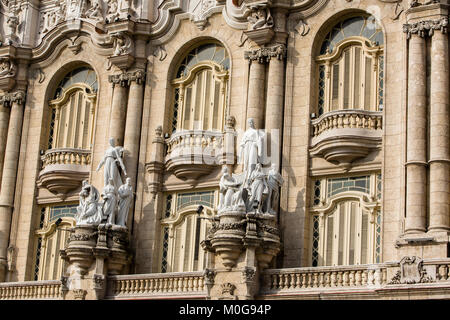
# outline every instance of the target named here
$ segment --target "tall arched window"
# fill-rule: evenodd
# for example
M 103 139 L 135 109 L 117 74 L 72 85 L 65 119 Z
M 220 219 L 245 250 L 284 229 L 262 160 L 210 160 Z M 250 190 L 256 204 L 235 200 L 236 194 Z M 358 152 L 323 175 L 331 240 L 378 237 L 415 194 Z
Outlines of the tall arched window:
M 371 174 L 369 175 L 320 179 L 314 180 L 312 206 L 312 266 L 323 266 L 369 264 L 381 262 L 381 174 Z
M 207 234 L 211 227 L 210 221 L 203 218 L 212 218 L 214 214 L 216 190 L 182 193 L 175 193 L 166 195 L 166 207 L 164 215 L 161 222 L 162 228 L 161 258 L 160 263 L 160 268 L 161 272 L 172 272 L 195 271 L 204 270 L 207 266 L 207 257 L 205 252 L 201 247 L 201 242 L 206 239 Z M 199 205 L 205 207 L 201 213 L 196 213 Z
M 222 130 L 223 126 L 226 102 L 228 75 L 230 60 L 226 50 L 223 46 L 215 43 L 209 43 L 200 46 L 194 49 L 187 54 L 178 68 L 176 74 L 176 78 L 172 82 L 174 89 L 174 97 L 173 112 L 172 131 L 191 130 Z
M 49 135 L 49 149 L 60 148 L 71 148 L 87 150 L 91 148 L 95 107 L 98 87 L 96 75 L 94 71 L 87 67 L 80 67 L 68 73 L 59 84 L 52 99 L 48 104 L 52 109 L 52 118 Z
M 69 229 L 75 225 L 75 221 L 74 217 L 77 211 L 77 204 L 64 204 L 45 207 L 41 209 L 39 228 L 36 232 L 37 239 L 35 253 L 36 251 L 34 274 L 34 280 L 55 280 L 60 279 L 66 269 L 66 262 L 60 256 L 60 250 L 64 249 L 67 241 L 70 235 Z
M 358 109 L 370 111 L 381 111 L 383 107 L 383 87 L 384 75 L 383 71 L 384 65 L 383 47 L 384 41 L 381 27 L 372 16 L 357 16 L 342 21 L 335 25 L 322 42 L 320 53 L 316 58 L 318 81 L 317 112 L 319 116 L 327 112 L 346 109 Z

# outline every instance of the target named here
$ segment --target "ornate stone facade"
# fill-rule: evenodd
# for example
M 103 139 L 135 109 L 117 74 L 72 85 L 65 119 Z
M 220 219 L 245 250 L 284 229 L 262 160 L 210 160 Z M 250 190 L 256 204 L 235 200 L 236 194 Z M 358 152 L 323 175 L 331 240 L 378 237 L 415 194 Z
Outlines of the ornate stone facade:
M 340 299 L 449 298 L 450 278 L 449 236 L 450 226 L 450 170 L 448 1 L 326 0 L 285 1 L 271 0 L 169 0 L 43 0 L 0 0 L 0 299 L 128 299 L 133 298 L 276 299 L 327 298 Z

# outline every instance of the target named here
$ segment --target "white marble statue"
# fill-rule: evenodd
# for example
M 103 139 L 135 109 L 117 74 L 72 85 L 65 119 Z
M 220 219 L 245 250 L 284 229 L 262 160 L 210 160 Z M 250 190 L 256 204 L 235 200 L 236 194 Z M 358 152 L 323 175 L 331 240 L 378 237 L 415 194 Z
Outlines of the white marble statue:
M 261 212 L 263 208 L 264 201 L 264 195 L 267 195 L 268 191 L 267 181 L 266 174 L 263 172 L 261 163 L 257 163 L 255 169 L 252 173 L 249 180 L 250 186 L 250 191 L 251 195 L 249 199 L 248 205 L 252 208 L 257 209 L 257 211 Z M 255 205 L 257 201 L 257 206 Z
M 82 184 L 82 188 L 79 196 L 80 196 L 79 206 L 77 208 L 77 213 L 75 216 L 76 224 L 79 225 L 87 224 L 90 225 L 97 225 L 101 223 L 103 213 L 102 212 L 102 205 L 99 203 L 100 197 L 99 191 L 95 187 L 91 185 L 85 180 Z
M 222 176 L 219 183 L 220 188 L 219 203 L 218 209 L 219 211 L 232 206 L 235 193 L 239 191 L 240 184 L 229 172 L 228 167 L 223 167 L 222 172 Z
M 243 170 L 246 175 L 245 181 L 248 181 L 252 173 L 255 168 L 257 163 L 259 163 L 262 156 L 263 140 L 263 136 L 259 134 L 258 130 L 255 127 L 253 118 L 248 119 L 248 124 L 249 128 L 245 132 L 242 138 L 240 145 L 240 152 L 239 156 L 243 164 Z
M 120 186 L 118 190 L 119 200 L 118 216 L 117 217 L 116 224 L 122 226 L 126 226 L 128 217 L 128 214 L 132 203 L 133 197 L 133 189 L 131 183 L 131 179 L 127 177 L 126 182 L 126 183 Z
M 97 20 L 102 20 L 103 18 L 103 11 L 102 6 L 100 0 L 93 0 L 91 8 L 86 11 L 86 16 L 89 18 Z
M 113 184 L 117 190 L 123 183 L 120 173 L 119 168 L 121 168 L 126 176 L 127 174 L 126 169 L 124 165 L 122 156 L 123 154 L 123 147 L 116 147 L 113 138 L 109 138 L 110 147 L 106 151 L 104 157 L 100 162 L 98 166 L 96 171 L 98 172 L 104 164 L 104 185 L 106 186 L 109 182 L 110 179 L 112 179 L 114 183 Z
M 279 191 L 281 186 L 284 182 L 284 180 L 280 173 L 278 172 L 276 164 L 272 164 L 271 168 L 268 174 L 267 180 L 268 188 L 267 207 L 267 211 L 272 214 L 276 214 L 276 208 L 273 207 L 277 205 L 279 198 Z
M 106 218 L 107 220 L 107 224 L 115 224 L 118 208 L 118 196 L 115 188 L 113 184 L 114 183 L 113 179 L 110 179 L 108 184 L 105 186 L 102 195 L 103 200 L 104 198 L 103 207 L 103 219 Z

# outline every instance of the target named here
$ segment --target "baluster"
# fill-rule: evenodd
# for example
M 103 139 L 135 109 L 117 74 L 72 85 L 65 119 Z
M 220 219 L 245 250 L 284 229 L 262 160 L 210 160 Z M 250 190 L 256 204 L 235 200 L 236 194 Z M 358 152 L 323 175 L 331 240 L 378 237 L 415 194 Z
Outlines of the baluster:
M 362 279 L 361 284 L 364 286 L 368 284 L 368 270 L 364 270 L 363 272 L 362 270 L 362 277 L 361 277 Z
M 297 273 L 295 275 L 295 288 L 300 288 L 301 286 L 301 282 L 300 277 L 301 279 L 301 274 Z
M 155 291 L 155 281 L 152 277 L 150 280 L 149 278 L 149 293 L 151 293 Z
M 338 282 L 338 287 L 342 287 L 343 285 L 343 272 L 341 271 L 339 271 L 337 276 Z
M 319 274 L 316 272 L 314 272 L 313 275 L 313 287 L 319 287 Z
M 355 270 L 351 270 L 349 274 L 349 285 L 351 286 L 355 286 L 355 272 L 356 274 Z
M 307 284 L 308 288 L 312 288 L 314 285 L 313 273 L 308 273 L 308 277 Z
M 349 271 L 344 271 L 343 274 L 343 286 L 349 286 Z
M 375 278 L 374 275 L 375 271 L 373 270 L 369 270 L 368 273 L 368 285 L 373 285 L 374 283 Z
M 337 276 L 336 278 L 337 273 L 334 271 L 332 272 L 331 273 L 331 287 L 336 287 L 337 285 Z
M 303 273 L 301 274 L 302 278 L 301 288 L 305 288 L 307 287 L 306 283 L 306 279 L 307 275 L 306 273 Z

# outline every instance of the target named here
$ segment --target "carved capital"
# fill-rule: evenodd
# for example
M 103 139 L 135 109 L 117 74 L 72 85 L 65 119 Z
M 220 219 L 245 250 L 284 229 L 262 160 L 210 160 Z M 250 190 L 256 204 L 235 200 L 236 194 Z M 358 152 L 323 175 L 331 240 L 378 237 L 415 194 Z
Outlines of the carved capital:
M 128 86 L 134 81 L 138 84 L 142 84 L 145 80 L 145 72 L 141 70 L 136 70 L 138 71 L 130 72 L 123 72 L 119 74 L 111 75 L 110 75 L 108 79 L 110 83 L 119 85 L 123 87 L 127 87 Z
M 443 34 L 447 34 L 449 20 L 448 17 L 443 17 L 438 20 L 425 20 L 417 22 L 410 24 L 403 24 L 403 32 L 407 33 L 407 38 L 410 39 L 413 34 L 415 34 L 423 38 L 428 36 L 431 37 L 434 35 L 435 30 L 439 31 L 440 30 Z
M 22 106 L 24 104 L 25 100 L 25 92 L 21 90 L 10 93 L 7 93 L 0 97 L 0 105 L 2 105 L 6 107 L 10 107 L 13 103 L 15 103 Z
M 273 58 L 277 58 L 278 60 L 282 60 L 286 58 L 287 50 L 285 45 L 281 44 L 275 46 L 262 48 L 244 52 L 244 58 L 249 60 L 249 62 L 256 61 L 260 63 L 265 63 L 269 62 Z

